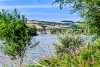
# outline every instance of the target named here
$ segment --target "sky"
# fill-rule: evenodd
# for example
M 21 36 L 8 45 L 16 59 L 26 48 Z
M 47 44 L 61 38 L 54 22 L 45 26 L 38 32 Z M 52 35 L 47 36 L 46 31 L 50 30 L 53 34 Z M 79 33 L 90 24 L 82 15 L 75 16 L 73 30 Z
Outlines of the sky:
M 1 9 L 14 10 L 12 9 L 17 8 L 20 13 L 26 16 L 27 19 L 28 17 L 28 20 L 35 20 L 50 21 L 60 21 L 64 20 L 71 21 L 79 21 L 80 19 L 80 17 L 76 14 L 71 14 L 71 11 L 69 10 L 73 9 L 68 6 L 65 6 L 62 10 L 60 9 L 58 4 L 51 5 L 53 4 L 51 3 L 55 1 L 53 0 L 0 0 L 0 11 Z

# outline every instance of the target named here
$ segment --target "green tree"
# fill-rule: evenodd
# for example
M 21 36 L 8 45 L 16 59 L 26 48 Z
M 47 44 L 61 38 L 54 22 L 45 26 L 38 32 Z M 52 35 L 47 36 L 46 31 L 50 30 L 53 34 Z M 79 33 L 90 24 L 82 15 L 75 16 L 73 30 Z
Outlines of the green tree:
M 11 58 L 12 59 L 16 59 L 16 57 L 19 57 L 20 61 L 20 65 L 22 65 L 24 55 L 25 55 L 26 50 L 30 45 L 31 47 L 31 40 L 33 36 L 33 32 L 34 33 L 37 31 L 35 29 L 37 28 L 31 28 L 29 27 L 25 24 L 26 20 L 25 16 L 21 15 L 20 14 L 17 10 L 16 8 L 13 12 L 10 12 L 6 10 L 2 10 L 0 13 L 0 39 L 3 40 L 5 45 L 4 44 L 5 48 L 5 54 L 9 55 Z
M 84 21 L 84 22 L 88 22 L 89 26 L 90 24 L 90 28 L 92 32 L 92 33 L 96 33 L 99 37 L 100 35 L 100 0 L 55 0 L 54 3 L 59 3 L 60 5 L 61 10 L 63 7 L 64 6 L 68 5 L 68 6 L 73 8 L 72 11 L 72 12 L 76 13 L 80 15 Z

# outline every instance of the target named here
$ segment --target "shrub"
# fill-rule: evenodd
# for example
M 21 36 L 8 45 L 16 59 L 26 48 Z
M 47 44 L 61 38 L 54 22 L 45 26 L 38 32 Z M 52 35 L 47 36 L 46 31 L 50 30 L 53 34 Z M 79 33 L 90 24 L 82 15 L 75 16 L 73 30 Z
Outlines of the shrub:
M 61 53 L 61 57 L 63 53 L 67 53 L 72 55 L 76 53 L 76 49 L 77 51 L 82 45 L 83 47 L 83 43 L 84 39 L 81 38 L 83 37 L 73 35 L 69 36 L 71 35 L 65 35 L 67 36 L 63 35 L 65 36 L 59 37 L 60 44 L 56 44 L 58 45 L 55 44 L 56 51 L 58 55 L 59 54 L 60 55 Z
M 99 67 L 100 65 L 100 38 L 95 45 L 88 45 L 83 47 L 79 49 L 79 52 L 75 55 L 71 56 L 71 55 L 65 53 L 65 55 L 64 53 L 62 57 L 60 56 L 57 57 L 59 58 L 52 58 L 45 60 L 44 60 L 40 62 L 41 64 L 46 66 L 49 67 Z

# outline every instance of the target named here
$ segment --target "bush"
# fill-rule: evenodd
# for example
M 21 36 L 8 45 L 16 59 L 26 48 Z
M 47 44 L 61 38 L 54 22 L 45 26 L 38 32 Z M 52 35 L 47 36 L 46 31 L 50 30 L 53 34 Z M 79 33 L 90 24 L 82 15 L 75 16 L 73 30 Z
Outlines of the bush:
M 60 44 L 56 44 L 58 45 L 55 44 L 56 52 L 58 52 L 56 53 L 60 55 L 61 53 L 61 57 L 63 53 L 67 53 L 72 55 L 76 53 L 76 49 L 77 51 L 82 45 L 83 47 L 83 43 L 84 39 L 82 39 L 82 37 L 74 35 L 69 36 L 71 35 L 65 35 L 67 36 L 63 35 L 65 36 L 59 37 Z
M 40 62 L 41 64 L 46 66 L 49 67 L 99 67 L 100 65 L 100 40 L 98 40 L 98 42 L 94 45 L 88 45 L 81 48 L 77 54 L 72 56 L 68 54 L 64 53 L 66 54 L 63 54 L 63 57 L 53 58 L 49 58 L 51 59 L 44 60 Z

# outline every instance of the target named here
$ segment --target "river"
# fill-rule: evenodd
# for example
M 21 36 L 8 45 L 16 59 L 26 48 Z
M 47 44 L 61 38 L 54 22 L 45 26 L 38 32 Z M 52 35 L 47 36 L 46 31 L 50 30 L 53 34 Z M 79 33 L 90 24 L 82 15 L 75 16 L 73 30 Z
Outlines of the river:
M 23 64 L 26 64 L 24 65 L 29 64 L 33 64 L 37 63 L 38 60 L 51 57 L 53 56 L 54 57 L 55 50 L 54 47 L 54 43 L 58 43 L 58 40 L 56 35 L 45 34 L 41 34 L 41 35 L 36 36 L 32 38 L 32 43 L 33 45 L 37 43 L 37 45 L 36 46 L 29 49 L 27 49 L 26 54 L 24 58 L 24 60 Z M 1 52 L 0 55 L 0 65 L 3 63 L 8 63 L 6 64 L 10 66 L 8 67 L 11 67 L 11 63 L 14 67 L 18 67 L 15 65 L 18 65 L 19 61 L 15 60 L 14 63 L 11 61 L 9 57 L 5 55 Z M 81 36 L 85 39 L 84 44 L 88 43 L 88 40 L 89 42 L 92 37 L 84 35 Z M 0 67 L 2 67 L 1 65 Z
M 53 44 L 56 43 L 57 43 L 58 39 L 57 41 L 57 36 L 55 35 L 46 34 L 43 34 L 36 36 L 32 38 L 32 43 L 33 45 L 37 43 L 37 45 L 35 47 L 31 48 L 26 51 L 26 54 L 24 58 L 24 62 L 22 63 L 27 64 L 32 64 L 36 62 L 34 61 L 38 61 L 40 59 L 47 58 L 53 56 L 54 52 L 55 52 Z M 8 57 L 3 55 L 5 54 L 1 53 L 0 52 L 0 57 L 1 55 L 0 60 L 4 61 L 3 60 L 3 59 L 1 58 L 6 57 Z M 3 56 L 4 57 L 2 57 L 2 56 Z M 5 59 L 6 58 L 4 58 L 4 59 Z
M 57 36 L 56 35 L 44 34 L 42 35 L 40 35 L 33 37 L 32 42 L 32 44 L 34 44 L 38 42 L 38 45 L 35 47 L 28 49 L 26 54 L 25 58 L 28 58 L 36 60 L 40 59 L 47 58 L 53 55 L 55 51 L 53 44 L 56 43 L 57 43 Z M 31 64 L 31 61 L 28 61 L 28 64 L 30 62 Z

